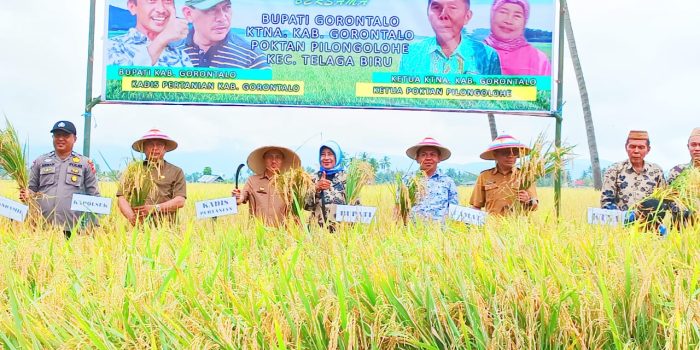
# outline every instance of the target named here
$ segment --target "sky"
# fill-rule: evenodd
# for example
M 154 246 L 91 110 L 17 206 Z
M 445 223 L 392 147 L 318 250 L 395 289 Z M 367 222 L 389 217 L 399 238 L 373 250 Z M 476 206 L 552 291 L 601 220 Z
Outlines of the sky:
M 165 157 L 175 164 L 181 164 L 188 174 L 210 165 L 217 174 L 232 174 L 254 148 L 269 144 L 283 145 L 298 150 L 305 166 L 318 167 L 317 146 L 324 140 L 337 140 L 350 155 L 365 151 L 380 158 L 386 154 L 396 160 L 394 167 L 402 169 L 410 164 L 404 150 L 427 136 L 433 137 L 451 149 L 453 156 L 448 162 L 457 165 L 480 161 L 478 156 L 490 143 L 487 115 L 443 112 L 316 109 L 259 107 L 228 107 L 129 105 L 97 105 L 93 110 L 91 157 L 104 167 L 102 157 L 114 168 L 122 167 L 132 155 L 130 145 L 150 128 L 158 127 L 179 142 L 179 148 Z M 696 15 L 700 10 L 700 2 L 676 0 L 661 2 L 622 0 L 569 0 L 571 16 L 592 107 L 600 158 L 611 161 L 625 160 L 624 142 L 629 129 L 645 129 L 650 132 L 652 149 L 647 159 L 666 169 L 689 160 L 686 142 L 692 128 L 700 126 L 696 101 L 696 80 L 699 76 L 700 38 Z M 28 146 L 28 158 L 33 158 L 52 149 L 49 131 L 55 121 L 63 119 L 74 121 L 79 131 L 76 151 L 83 151 L 83 120 L 89 4 L 89 0 L 74 0 L 69 7 L 63 2 L 44 0 L 4 0 L 0 14 L 0 41 L 4 46 L 0 60 L 0 112 L 10 120 Z M 564 85 L 563 133 L 565 142 L 576 146 L 576 153 L 583 159 L 588 158 L 588 148 L 578 87 L 567 51 Z M 544 131 L 553 139 L 555 121 L 549 118 L 497 115 L 498 131 L 512 134 L 527 143 Z M 103 23 L 98 23 L 94 96 L 100 95 Z M 104 16 L 104 1 L 98 1 L 98 17 Z

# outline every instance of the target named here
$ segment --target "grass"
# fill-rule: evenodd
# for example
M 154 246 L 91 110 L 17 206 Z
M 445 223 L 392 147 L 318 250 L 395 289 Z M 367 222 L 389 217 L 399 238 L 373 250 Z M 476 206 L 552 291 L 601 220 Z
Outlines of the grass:
M 621 228 L 596 227 L 585 224 L 586 207 L 597 205 L 598 193 L 588 189 L 566 189 L 563 195 L 563 221 L 557 222 L 553 216 L 551 188 L 540 189 L 541 208 L 530 217 L 490 220 L 485 228 L 469 228 L 452 222 L 444 228 L 433 224 L 403 225 L 391 219 L 394 193 L 390 186 L 365 186 L 362 195 L 362 204 L 380 206 L 375 223 L 340 226 L 336 234 L 309 233 L 301 228 L 269 229 L 244 215 L 195 222 L 194 201 L 228 196 L 231 185 L 191 184 L 180 227 L 132 229 L 116 211 L 89 235 L 77 235 L 66 243 L 60 230 L 37 232 L 1 218 L 0 247 L 0 311 L 0 344 L 5 349 L 56 348 L 349 349 L 686 349 L 699 347 L 700 241 L 698 228 L 670 233 L 667 238 Z M 101 193 L 111 197 L 117 189 L 115 183 L 101 183 Z M 3 183 L 0 195 L 16 199 L 16 189 Z M 471 190 L 459 187 L 460 203 L 466 203 Z

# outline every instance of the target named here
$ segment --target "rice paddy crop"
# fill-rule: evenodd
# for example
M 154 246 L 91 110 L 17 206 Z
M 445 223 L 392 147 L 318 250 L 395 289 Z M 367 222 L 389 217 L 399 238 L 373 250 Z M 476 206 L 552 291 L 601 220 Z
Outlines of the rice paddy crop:
M 599 194 L 589 189 L 565 189 L 561 221 L 553 217 L 552 189 L 539 189 L 542 204 L 533 215 L 489 220 L 483 229 L 459 224 L 402 223 L 394 219 L 392 213 L 396 192 L 392 186 L 365 186 L 361 196 L 364 205 L 378 206 L 377 219 L 370 225 L 341 225 L 334 234 L 308 231 L 297 225 L 270 229 L 244 214 L 196 222 L 193 208 L 196 201 L 230 195 L 231 185 L 189 185 L 187 206 L 181 211 L 180 226 L 132 228 L 117 211 L 101 220 L 101 227 L 66 241 L 59 230 L 35 231 L 24 225 L 0 219 L 0 345 L 7 349 L 55 348 L 66 349 L 182 348 L 203 349 L 694 349 L 700 345 L 700 253 L 699 228 L 671 232 L 664 238 L 632 228 L 591 227 L 585 222 L 586 208 L 597 204 Z M 7 181 L 0 185 L 0 195 L 16 199 L 18 190 Z M 113 197 L 116 183 L 101 183 L 101 194 Z M 459 187 L 460 203 L 467 203 L 471 188 Z

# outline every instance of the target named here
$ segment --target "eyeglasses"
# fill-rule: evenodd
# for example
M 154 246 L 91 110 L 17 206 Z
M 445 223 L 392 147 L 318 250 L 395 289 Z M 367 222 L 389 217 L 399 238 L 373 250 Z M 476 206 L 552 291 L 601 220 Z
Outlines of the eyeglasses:
M 67 139 L 74 135 L 73 134 L 67 133 L 54 133 L 53 136 L 54 139 Z

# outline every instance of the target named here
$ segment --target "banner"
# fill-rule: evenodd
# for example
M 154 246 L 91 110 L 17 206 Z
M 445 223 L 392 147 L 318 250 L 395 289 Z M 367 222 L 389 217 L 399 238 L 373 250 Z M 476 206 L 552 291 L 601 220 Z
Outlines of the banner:
M 107 36 L 104 47 L 104 101 L 109 102 L 226 105 L 254 105 L 406 109 L 511 113 L 550 115 L 554 109 L 552 63 L 557 61 L 553 42 L 557 13 L 555 0 L 313 0 L 107 0 Z

